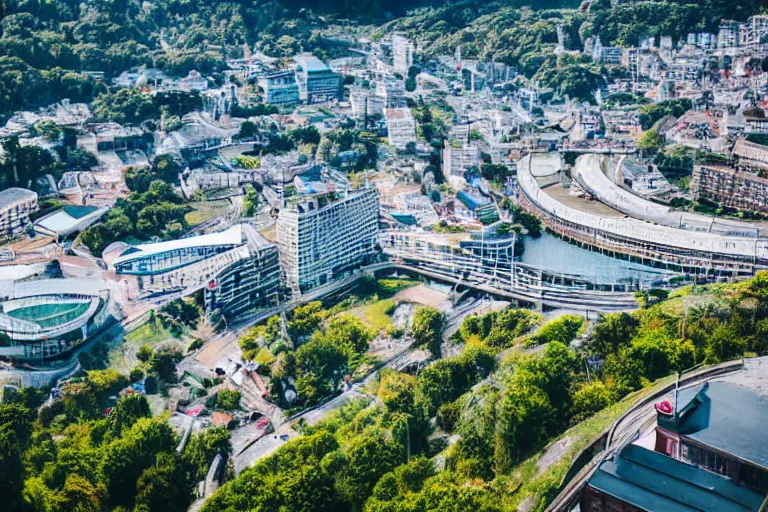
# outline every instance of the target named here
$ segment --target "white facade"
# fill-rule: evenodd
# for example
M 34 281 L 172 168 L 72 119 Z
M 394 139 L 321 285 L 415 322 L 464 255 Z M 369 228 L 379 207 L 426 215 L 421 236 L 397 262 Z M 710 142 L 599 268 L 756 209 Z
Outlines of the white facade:
M 376 95 L 382 98 L 384 102 L 384 108 L 401 108 L 406 106 L 405 93 L 404 85 L 401 81 L 393 80 L 381 80 L 376 82 Z
M 469 144 L 464 144 L 459 147 L 453 147 L 446 140 L 443 152 L 443 174 L 448 179 L 463 179 L 464 173 L 472 167 L 479 165 L 480 159 L 480 147 Z
M 348 194 L 342 198 L 333 200 L 325 196 L 318 196 L 280 209 L 277 221 L 277 241 L 280 254 L 280 264 L 283 269 L 288 287 L 297 295 L 337 278 L 344 273 L 358 268 L 374 258 L 377 251 L 379 206 L 379 197 L 375 188 L 368 188 Z
M 19 188 L 10 188 L 0 192 L 0 237 L 12 236 L 21 233 L 26 225 L 30 223 L 29 214 L 38 209 L 38 194 L 30 190 Z
M 405 149 L 409 142 L 416 143 L 416 125 L 415 120 L 409 108 L 398 108 L 396 109 L 385 109 L 385 115 L 387 126 L 389 143 L 393 146 L 399 149 Z
M 414 59 L 414 45 L 405 37 L 396 33 L 392 38 L 393 68 L 394 72 L 405 76 L 408 72 L 409 68 L 413 65 Z
M 382 115 L 384 111 L 385 101 L 383 97 L 376 95 L 373 91 L 365 89 L 353 89 L 350 94 L 350 100 L 353 117 L 360 119 L 366 116 Z

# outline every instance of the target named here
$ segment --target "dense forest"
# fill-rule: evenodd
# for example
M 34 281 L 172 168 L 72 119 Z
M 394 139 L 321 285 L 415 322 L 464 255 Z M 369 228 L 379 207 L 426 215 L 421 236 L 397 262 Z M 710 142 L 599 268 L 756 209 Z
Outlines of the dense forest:
M 632 2 L 611 9 L 608 0 L 597 0 L 588 13 L 578 9 L 578 0 L 512 0 L 491 2 L 419 0 L 344 2 L 329 0 L 256 0 L 245 2 L 162 0 L 150 3 L 133 0 L 100 0 L 92 2 L 29 0 L 1 0 L 0 5 L 0 119 L 18 109 L 45 105 L 65 97 L 77 101 L 89 101 L 107 89 L 104 83 L 91 78 L 83 72 L 105 72 L 107 79 L 136 66 L 155 66 L 173 75 L 184 75 L 194 69 L 208 76 L 224 69 L 226 58 L 242 56 L 243 44 L 253 45 L 270 56 L 285 57 L 310 49 L 323 59 L 343 53 L 345 43 L 327 34 L 334 32 L 341 33 L 357 25 L 382 25 L 379 34 L 395 29 L 409 32 L 426 54 L 452 53 L 459 44 L 465 56 L 504 61 L 562 93 L 577 96 L 601 83 L 601 71 L 580 60 L 556 58 L 552 53 L 557 42 L 556 25 L 563 25 L 569 49 L 580 49 L 584 38 L 597 33 L 606 44 L 630 45 L 646 35 L 670 35 L 678 39 L 690 31 L 715 30 L 721 18 L 745 19 L 768 5 L 765 0 Z M 564 78 L 572 82 L 566 87 L 557 87 Z

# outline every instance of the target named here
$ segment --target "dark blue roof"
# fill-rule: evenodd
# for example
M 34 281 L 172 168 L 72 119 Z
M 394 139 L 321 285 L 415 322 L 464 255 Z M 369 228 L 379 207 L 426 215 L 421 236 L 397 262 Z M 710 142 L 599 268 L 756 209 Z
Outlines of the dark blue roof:
M 589 482 L 589 486 L 597 490 L 643 510 L 651 512 L 750 512 L 758 509 L 763 499 L 760 495 L 748 489 L 738 486 L 728 479 L 707 471 L 635 445 L 628 445 L 619 453 L 602 463 Z
M 768 431 L 768 397 L 757 393 L 741 386 L 724 382 L 711 382 L 704 385 L 680 391 L 678 399 L 678 410 L 680 414 L 675 430 L 682 435 L 696 442 L 764 468 L 768 468 L 768 443 L 765 438 Z

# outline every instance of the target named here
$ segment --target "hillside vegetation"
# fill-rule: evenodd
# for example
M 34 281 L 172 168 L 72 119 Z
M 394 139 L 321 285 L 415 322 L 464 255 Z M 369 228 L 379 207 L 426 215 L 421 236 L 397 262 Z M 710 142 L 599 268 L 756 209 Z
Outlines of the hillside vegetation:
M 630 393 L 649 387 L 652 382 L 701 363 L 710 364 L 751 354 L 768 354 L 768 272 L 742 284 L 683 289 L 671 295 L 653 294 L 663 301 L 636 312 L 602 316 L 584 336 L 583 319 L 567 314 L 536 329 L 541 320 L 535 313 L 513 309 L 480 317 L 470 316 L 454 339 L 467 345 L 462 355 L 437 361 L 420 370 L 417 376 L 387 370 L 368 391 L 371 398 L 350 404 L 319 425 L 303 429 L 304 436 L 292 441 L 220 489 L 204 507 L 205 512 L 230 510 L 359 511 L 450 511 L 511 509 L 528 497 L 539 511 L 551 500 L 573 456 L 638 398 Z M 573 444 L 552 467 L 537 468 L 538 452 L 573 426 L 567 435 Z M 544 350 L 530 355 L 519 352 L 498 358 L 503 349 L 544 343 Z M 586 336 L 579 349 L 568 346 L 572 338 Z

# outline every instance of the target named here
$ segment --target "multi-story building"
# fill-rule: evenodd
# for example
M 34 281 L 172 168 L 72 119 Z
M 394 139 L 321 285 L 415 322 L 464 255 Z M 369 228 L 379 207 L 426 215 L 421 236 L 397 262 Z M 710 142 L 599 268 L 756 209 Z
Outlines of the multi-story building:
M 396 80 L 380 80 L 376 82 L 376 95 L 382 98 L 384 102 L 384 108 L 402 108 L 406 106 L 405 91 L 402 81 Z
M 762 145 L 747 141 L 744 137 L 739 137 L 736 142 L 731 152 L 731 155 L 735 163 L 736 168 L 740 171 L 760 174 L 764 176 L 768 175 L 768 146 Z
M 204 289 L 205 311 L 209 313 L 219 310 L 226 318 L 236 318 L 255 310 L 276 304 L 280 296 L 281 284 L 281 274 L 279 264 L 279 253 L 276 245 L 269 242 L 249 225 L 243 225 L 242 228 L 247 231 L 247 243 L 248 257 L 241 258 L 223 269 L 208 284 Z
M 280 285 L 276 246 L 265 239 L 251 225 L 241 224 L 220 232 L 170 241 L 132 246 L 120 243 L 116 247 L 110 246 L 104 252 L 104 259 L 111 264 L 117 274 L 130 277 L 135 283 L 134 295 L 142 297 L 172 293 L 187 295 L 201 289 L 206 289 L 206 305 L 209 311 L 220 309 L 225 315 L 241 313 L 246 309 L 268 304 L 277 298 Z
M 277 221 L 277 241 L 280 254 L 280 261 L 288 287 L 297 295 L 330 281 L 343 274 L 374 260 L 377 253 L 379 202 L 378 194 L 375 188 L 367 188 L 347 193 L 335 199 L 332 193 L 302 198 L 281 208 Z
M 446 140 L 444 148 L 442 153 L 443 157 L 443 174 L 448 180 L 463 179 L 466 172 L 471 168 L 479 165 L 480 159 L 480 147 L 470 144 L 464 144 L 454 147 Z
M 258 79 L 258 84 L 264 91 L 264 103 L 280 105 L 289 105 L 299 103 L 299 88 L 296 79 L 295 73 L 291 70 L 282 70 L 261 75 Z
M 703 199 L 730 208 L 768 214 L 768 180 L 756 174 L 739 171 L 729 166 L 707 165 L 702 164 L 694 166 L 690 189 L 694 198 L 698 200 Z
M 19 188 L 10 188 L 0 192 L 0 237 L 8 237 L 20 234 L 23 230 L 30 222 L 29 214 L 38 209 L 38 194 L 30 190 Z
M 399 149 L 405 149 L 410 142 L 416 143 L 416 125 L 415 120 L 409 108 L 397 108 L 395 109 L 385 109 L 385 115 L 387 126 L 389 143 L 393 146 Z
M 368 116 L 383 115 L 385 104 L 385 99 L 375 94 L 375 90 L 356 88 L 350 92 L 350 100 L 353 117 L 360 119 Z
M 414 59 L 414 45 L 405 37 L 395 33 L 392 38 L 393 68 L 394 72 L 404 75 L 408 73 L 409 68 L 413 65 Z
M 717 44 L 718 48 L 728 48 L 737 47 L 739 40 L 739 22 L 732 20 L 722 20 L 719 29 L 717 37 Z
M 331 101 L 339 98 L 342 87 L 342 78 L 340 74 L 334 72 L 323 62 L 311 54 L 303 54 L 295 57 L 296 67 L 296 81 L 298 85 L 299 95 L 300 100 L 310 104 Z
M 616 65 L 621 64 L 623 55 L 623 49 L 620 47 L 608 47 L 603 45 L 599 36 L 598 35 L 592 46 L 592 59 L 596 62 L 612 65 Z

